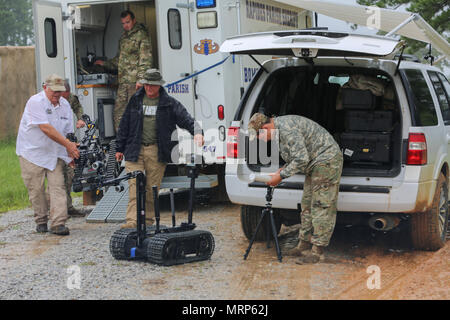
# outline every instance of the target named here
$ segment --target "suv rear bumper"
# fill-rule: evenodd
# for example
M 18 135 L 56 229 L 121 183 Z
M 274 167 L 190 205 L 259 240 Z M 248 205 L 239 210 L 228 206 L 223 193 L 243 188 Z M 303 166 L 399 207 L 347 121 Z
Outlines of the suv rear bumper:
M 397 187 L 384 187 L 354 186 L 341 184 L 338 199 L 337 210 L 344 212 L 376 212 L 409 213 L 426 211 L 431 204 L 436 184 L 435 179 L 420 183 L 403 183 Z M 264 184 L 248 184 L 240 180 L 234 175 L 226 175 L 225 177 L 227 192 L 231 202 L 243 205 L 260 206 L 265 206 L 265 199 L 266 189 Z M 274 208 L 293 209 L 297 209 L 301 201 L 303 191 L 301 183 L 292 183 L 287 186 L 281 186 L 274 191 L 272 203 Z

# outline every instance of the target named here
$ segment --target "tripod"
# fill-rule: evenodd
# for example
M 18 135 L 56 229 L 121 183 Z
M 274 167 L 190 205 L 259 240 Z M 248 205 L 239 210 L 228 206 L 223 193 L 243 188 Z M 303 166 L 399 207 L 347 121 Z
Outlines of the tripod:
M 265 208 L 263 209 L 254 234 L 244 255 L 244 260 L 246 260 L 249 254 L 255 239 L 263 220 L 266 215 L 269 215 L 269 219 L 270 229 L 267 229 L 267 248 L 270 248 L 270 230 L 272 231 L 272 235 L 275 243 L 278 260 L 282 263 L 282 256 L 278 241 L 276 227 L 275 229 L 275 224 L 272 207 L 272 204 L 271 204 L 274 188 L 270 186 L 267 187 L 266 199 L 267 203 Z

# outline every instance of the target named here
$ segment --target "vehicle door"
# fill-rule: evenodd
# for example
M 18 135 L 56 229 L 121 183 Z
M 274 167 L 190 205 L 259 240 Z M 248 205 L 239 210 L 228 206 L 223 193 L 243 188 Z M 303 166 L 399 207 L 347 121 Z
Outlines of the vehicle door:
M 37 0 L 33 2 L 34 29 L 36 38 L 36 47 L 37 85 L 38 92 L 41 88 L 41 85 L 48 76 L 52 74 L 56 74 L 64 78 L 65 78 L 64 60 L 62 26 L 63 24 L 61 6 L 61 2 L 54 2 Z
M 156 2 L 159 48 L 159 67 L 162 73 L 163 77 L 167 84 L 175 83 L 175 84 L 166 88 L 168 94 L 172 96 L 183 104 L 193 117 L 195 117 L 193 95 L 193 78 L 177 83 L 176 82 L 184 78 L 192 73 L 191 48 L 191 44 L 189 22 L 189 13 L 190 11 L 187 7 L 188 1 L 176 0 L 165 0 Z

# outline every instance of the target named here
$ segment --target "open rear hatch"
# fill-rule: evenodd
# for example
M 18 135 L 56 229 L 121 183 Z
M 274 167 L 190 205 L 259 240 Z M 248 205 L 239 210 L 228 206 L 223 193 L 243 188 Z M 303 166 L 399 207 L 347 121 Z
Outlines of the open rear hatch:
M 227 39 L 222 45 L 220 51 L 226 53 L 256 55 L 289 56 L 294 56 L 304 58 L 329 57 L 337 57 L 341 56 L 350 57 L 383 57 L 389 59 L 393 58 L 398 50 L 403 44 L 397 40 L 378 36 L 372 36 L 328 31 L 328 30 L 309 30 L 285 31 L 256 33 L 238 36 Z
M 401 168 L 402 126 L 402 116 L 391 76 L 383 71 L 360 64 L 359 68 L 351 63 L 347 65 L 315 64 L 300 62 L 296 66 L 282 67 L 274 70 L 270 65 L 276 62 L 273 60 L 264 65 L 273 70 L 264 82 L 253 106 L 249 106 L 253 113 L 258 111 L 277 116 L 290 115 L 298 115 L 306 117 L 318 123 L 333 135 L 343 151 L 345 163 L 343 175 L 362 177 L 374 176 L 379 177 L 395 177 Z M 365 36 L 319 30 L 301 30 L 252 34 L 231 38 L 222 45 L 221 51 L 237 54 L 284 56 L 295 56 L 306 61 L 321 57 L 355 57 L 384 58 L 393 57 L 402 46 L 402 42 L 376 36 Z M 260 171 L 262 167 L 272 166 L 258 157 L 260 153 L 258 148 L 256 164 L 248 158 L 248 150 L 245 151 L 249 168 L 254 171 Z

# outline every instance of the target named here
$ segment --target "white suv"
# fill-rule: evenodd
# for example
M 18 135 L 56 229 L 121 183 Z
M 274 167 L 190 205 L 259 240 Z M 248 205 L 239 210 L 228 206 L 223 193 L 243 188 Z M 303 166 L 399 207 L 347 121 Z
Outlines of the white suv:
M 301 30 L 252 34 L 231 38 L 223 43 L 221 51 L 234 54 L 263 55 L 273 57 L 262 65 L 244 95 L 228 133 L 228 158 L 225 177 L 228 196 L 232 202 L 242 205 L 241 220 L 244 233 L 250 239 L 254 232 L 262 209 L 265 205 L 266 184 L 259 182 L 249 182 L 241 178 L 259 172 L 274 172 L 283 165 L 282 158 L 266 163 L 258 152 L 250 154 L 252 147 L 248 142 L 247 128 L 250 117 L 256 112 L 277 116 L 292 114 L 305 116 L 317 122 L 329 131 L 340 145 L 344 155 L 344 165 L 338 200 L 338 222 L 367 224 L 376 230 L 387 231 L 409 224 L 412 243 L 415 248 L 425 250 L 437 250 L 445 244 L 448 223 L 450 116 L 450 84 L 440 70 L 431 66 L 394 57 L 403 44 L 390 38 L 331 32 L 323 30 Z M 274 191 L 272 203 L 275 210 L 277 225 L 298 223 L 304 175 L 298 174 L 283 181 Z M 256 238 L 266 239 L 267 223 Z M 259 145 L 257 150 L 270 148 Z

